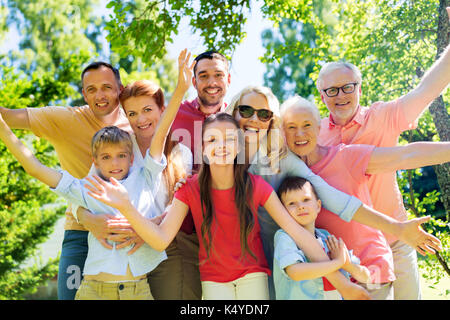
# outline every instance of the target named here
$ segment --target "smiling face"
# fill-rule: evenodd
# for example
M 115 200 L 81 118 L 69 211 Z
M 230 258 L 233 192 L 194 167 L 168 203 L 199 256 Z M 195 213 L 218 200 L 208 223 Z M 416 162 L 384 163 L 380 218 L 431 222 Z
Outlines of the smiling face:
M 244 131 L 245 141 L 247 143 L 259 143 L 262 139 L 266 137 L 271 124 L 272 120 L 266 121 L 261 121 L 257 116 L 256 112 L 249 118 L 245 118 L 240 115 L 239 110 L 236 109 L 233 113 L 236 120 L 238 121 L 240 129 Z M 270 110 L 268 102 L 265 96 L 261 94 L 255 92 L 251 92 L 244 95 L 240 100 L 240 105 L 247 105 L 251 107 L 256 110 L 263 109 Z
M 239 151 L 239 146 L 238 129 L 233 123 L 225 121 L 216 121 L 204 127 L 203 134 L 203 154 L 207 159 L 209 165 L 228 165 L 233 164 L 236 157 Z
M 321 202 L 316 196 L 310 183 L 306 182 L 302 188 L 298 188 L 287 191 L 281 195 L 281 200 L 283 204 L 291 216 L 301 225 L 305 227 L 314 226 L 315 221 L 321 209 Z
M 322 101 L 324 102 L 331 114 L 335 123 L 339 125 L 344 125 L 351 121 L 354 116 L 359 105 L 359 100 L 361 92 L 361 85 L 360 81 L 353 71 L 345 67 L 336 68 L 331 70 L 322 76 L 320 84 L 320 92 Z M 333 87 L 341 87 L 350 83 L 358 83 L 353 93 L 344 93 L 341 89 L 336 97 L 328 97 L 323 90 Z
M 292 106 L 283 114 L 283 129 L 287 144 L 290 150 L 301 157 L 310 155 L 317 150 L 317 140 L 320 130 L 320 125 L 316 115 L 310 107 Z
M 126 143 L 121 142 L 117 143 L 104 143 L 99 146 L 94 157 L 94 165 L 96 166 L 97 170 L 103 179 L 108 180 L 112 177 L 118 180 L 122 180 L 127 176 L 130 168 L 133 162 L 133 155 L 129 147 Z
M 82 93 L 86 102 L 97 117 L 101 119 L 101 118 L 110 114 L 118 108 L 119 104 L 119 96 L 121 88 L 118 83 L 112 70 L 102 65 L 99 69 L 91 69 L 86 72 L 83 77 L 83 86 Z
M 121 102 L 132 129 L 138 139 L 152 139 L 154 132 L 163 111 L 164 111 L 164 107 L 160 109 L 155 100 L 152 96 L 143 95 L 145 96 L 132 96 Z
M 230 75 L 228 71 L 226 62 L 217 58 L 209 59 L 205 58 L 198 61 L 195 68 L 196 72 L 192 80 L 193 84 L 197 91 L 200 105 L 199 110 L 207 115 L 215 113 L 219 111 L 223 104 L 223 100 L 230 84 Z

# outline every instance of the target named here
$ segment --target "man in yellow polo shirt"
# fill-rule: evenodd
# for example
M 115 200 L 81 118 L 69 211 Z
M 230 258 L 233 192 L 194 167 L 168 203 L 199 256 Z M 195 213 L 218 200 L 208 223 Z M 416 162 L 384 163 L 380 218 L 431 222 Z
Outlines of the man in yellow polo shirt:
M 114 125 L 131 132 L 128 121 L 123 111 L 119 106 L 119 94 L 123 88 L 118 70 L 107 63 L 101 62 L 94 62 L 86 67 L 82 73 L 82 93 L 87 105 L 79 107 L 53 107 L 13 109 L 0 108 L 2 116 L 10 128 L 30 130 L 37 136 L 46 139 L 54 146 L 62 168 L 77 178 L 82 178 L 87 175 L 92 163 L 91 140 L 95 132 L 105 126 Z M 66 214 L 65 231 L 60 260 L 58 276 L 58 298 L 64 300 L 73 300 L 82 278 L 82 272 L 87 253 L 87 230 L 77 222 L 69 210 Z M 99 238 L 105 237 L 107 220 L 113 216 L 105 215 L 92 215 L 83 217 L 82 223 Z

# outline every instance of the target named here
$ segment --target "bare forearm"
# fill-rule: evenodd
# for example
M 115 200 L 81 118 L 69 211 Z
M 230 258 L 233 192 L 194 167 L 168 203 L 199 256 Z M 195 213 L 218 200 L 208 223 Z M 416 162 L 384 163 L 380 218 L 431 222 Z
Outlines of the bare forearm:
M 431 102 L 439 96 L 448 85 L 450 78 L 450 46 L 448 46 L 441 56 L 423 76 L 417 87 L 401 98 L 402 105 L 404 110 L 404 114 L 409 123 L 415 121 Z
M 351 274 L 354 279 L 361 283 L 369 283 L 371 279 L 370 275 L 370 271 L 366 267 L 359 265 L 351 263 L 343 269 L 347 271 Z
M 55 188 L 59 182 L 61 178 L 61 174 L 57 170 L 47 167 L 41 163 L 34 155 L 14 134 L 4 122 L 0 120 L 0 138 L 13 155 L 23 167 L 28 174 L 32 176 L 51 187 Z
M 172 239 L 169 239 L 165 232 L 162 232 L 160 227 L 154 223 L 149 219 L 142 216 L 132 204 L 129 202 L 119 209 L 121 213 L 125 216 L 133 227 L 137 234 L 149 245 L 156 250 L 161 251 L 165 250 L 170 243 Z
M 289 266 L 285 269 L 287 274 L 292 280 L 297 281 L 314 279 L 326 276 L 331 273 L 337 271 L 341 266 L 343 264 L 336 260 L 327 260 L 329 261 L 306 263 L 299 263 Z
M 372 154 L 365 173 L 371 174 L 375 174 L 392 171 L 410 169 L 433 165 L 441 164 L 450 161 L 450 142 L 416 142 L 403 146 L 375 148 Z
M 386 215 L 381 213 L 370 207 L 364 204 L 355 212 L 352 220 L 357 222 L 393 235 L 397 235 L 401 231 L 400 226 L 400 222 Z

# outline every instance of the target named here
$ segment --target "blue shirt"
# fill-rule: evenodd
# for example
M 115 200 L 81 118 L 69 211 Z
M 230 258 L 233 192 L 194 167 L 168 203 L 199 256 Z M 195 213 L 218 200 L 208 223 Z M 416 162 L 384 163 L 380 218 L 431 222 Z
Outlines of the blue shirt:
M 131 273 L 136 277 L 143 275 L 153 270 L 161 262 L 167 258 L 166 253 L 155 250 L 145 243 L 133 255 L 128 255 L 128 251 L 133 247 L 131 246 L 120 249 L 115 249 L 115 243 L 111 242 L 113 249 L 107 249 L 89 232 L 88 239 L 88 255 L 85 264 L 83 273 L 86 275 L 95 275 L 103 272 L 118 275 L 125 275 L 129 264 Z M 156 191 L 158 190 L 161 179 L 162 172 L 166 166 L 166 160 L 164 156 L 159 164 L 147 153 L 144 159 L 144 166 L 137 168 L 132 167 L 127 177 L 120 181 L 127 189 L 131 203 L 136 207 L 138 211 L 146 217 L 150 218 L 158 216 L 161 213 L 155 209 L 154 200 Z M 122 216 L 118 210 L 108 206 L 86 194 L 89 190 L 83 186 L 90 183 L 84 179 L 77 179 L 72 176 L 66 171 L 62 171 L 62 178 L 54 190 L 56 193 L 75 205 L 81 206 L 86 208 L 94 214 L 102 214 L 107 213 Z
M 325 300 L 326 298 L 322 277 L 310 280 L 294 281 L 288 276 L 284 269 L 289 266 L 298 263 L 308 263 L 309 261 L 301 249 L 299 249 L 293 239 L 281 229 L 276 232 L 275 237 L 274 266 L 273 273 L 277 300 Z M 325 242 L 330 234 L 326 230 L 320 229 L 316 229 L 316 237 L 327 254 L 329 251 Z M 359 263 L 359 259 L 350 252 L 350 257 L 353 263 Z M 334 296 L 340 298 L 336 290 L 333 290 Z M 343 272 L 348 278 L 348 272 Z

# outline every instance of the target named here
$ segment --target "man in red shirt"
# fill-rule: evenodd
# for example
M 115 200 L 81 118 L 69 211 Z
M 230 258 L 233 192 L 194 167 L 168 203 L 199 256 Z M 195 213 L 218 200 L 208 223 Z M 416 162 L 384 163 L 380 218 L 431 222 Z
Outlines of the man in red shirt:
M 181 105 L 176 117 L 172 125 L 172 140 L 180 141 L 191 149 L 193 155 L 194 171 L 198 168 L 201 163 L 201 130 L 204 119 L 210 115 L 225 110 L 224 98 L 229 87 L 231 78 L 228 70 L 229 64 L 225 56 L 215 51 L 208 51 L 201 54 L 195 58 L 194 75 L 192 79 L 193 86 L 197 91 L 197 97 L 191 101 L 184 101 Z
M 319 144 L 326 146 L 337 145 L 341 143 L 350 144 L 368 144 L 380 147 L 388 147 L 395 146 L 401 133 L 407 130 L 414 129 L 421 114 L 435 98 L 437 98 L 450 82 L 450 55 L 448 47 L 439 59 L 423 77 L 418 86 L 405 95 L 393 101 L 387 102 L 376 102 L 368 108 L 360 106 L 359 99 L 362 92 L 361 84 L 362 80 L 361 73 L 355 65 L 343 62 L 333 62 L 324 65 L 319 74 L 317 85 L 322 100 L 330 112 L 329 118 L 322 119 L 319 140 Z M 391 247 L 393 254 L 396 280 L 394 282 L 394 298 L 398 300 L 407 299 L 421 299 L 419 277 L 417 267 L 417 257 L 414 249 L 390 235 L 385 235 Z M 401 221 L 407 220 L 407 216 L 394 173 L 372 175 L 368 182 L 370 194 L 375 209 Z
M 197 92 L 197 97 L 191 101 L 184 101 L 181 105 L 172 126 L 170 139 L 181 142 L 191 149 L 193 157 L 193 173 L 197 172 L 202 161 L 202 126 L 205 119 L 210 115 L 225 110 L 224 98 L 227 92 L 230 82 L 229 63 L 225 56 L 215 51 L 208 51 L 199 55 L 195 58 L 194 75 L 192 79 L 193 85 Z M 198 256 L 199 246 L 197 235 L 194 231 L 194 222 L 190 212 L 184 221 L 176 240 L 183 260 L 184 283 L 183 290 L 183 299 L 201 299 L 202 294 L 199 270 Z

